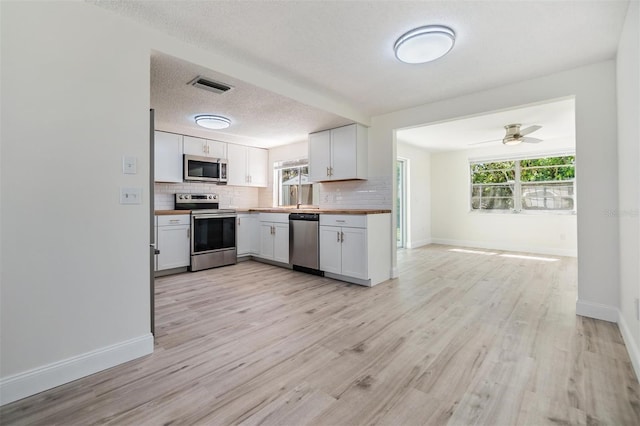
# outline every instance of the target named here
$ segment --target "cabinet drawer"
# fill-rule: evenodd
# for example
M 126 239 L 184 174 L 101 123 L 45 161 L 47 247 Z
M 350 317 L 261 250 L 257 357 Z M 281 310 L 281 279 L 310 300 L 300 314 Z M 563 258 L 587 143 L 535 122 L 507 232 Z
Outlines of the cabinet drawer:
M 287 213 L 259 213 L 259 221 L 262 222 L 288 223 L 289 221 L 289 214 Z
M 157 226 L 181 225 L 190 225 L 190 215 L 159 215 L 161 216 L 156 216 L 157 220 Z
M 331 226 L 351 227 L 362 228 L 366 228 L 367 224 L 367 215 L 342 215 L 320 214 L 320 225 Z

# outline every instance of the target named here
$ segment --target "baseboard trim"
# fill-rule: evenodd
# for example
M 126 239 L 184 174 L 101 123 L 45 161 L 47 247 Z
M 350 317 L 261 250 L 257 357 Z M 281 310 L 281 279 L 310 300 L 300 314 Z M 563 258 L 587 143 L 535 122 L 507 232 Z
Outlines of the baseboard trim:
M 393 279 L 398 278 L 399 274 L 398 268 L 396 267 L 392 267 L 390 273 L 390 278 Z
M 418 248 L 423 246 L 428 245 L 432 243 L 432 240 L 430 239 L 424 239 L 426 240 L 409 241 L 407 245 L 407 248 L 414 249 L 414 248 Z
M 618 325 L 630 358 L 637 379 L 640 380 L 640 351 L 639 347 L 640 343 L 634 339 L 622 313 L 618 310 Z
M 89 375 L 152 353 L 154 345 L 153 335 L 151 333 L 92 351 L 60 361 L 0 379 L 0 405 L 4 405 Z
M 576 314 L 582 316 L 617 323 L 619 318 L 618 309 L 612 306 L 578 300 L 576 302 Z
M 460 240 L 436 238 L 431 238 L 431 244 L 437 244 L 450 245 L 464 247 L 485 249 L 507 251 L 523 252 L 536 254 L 560 256 L 577 257 L 577 250 L 549 248 L 550 247 L 540 247 L 524 245 L 492 243 L 491 242 L 475 241 Z

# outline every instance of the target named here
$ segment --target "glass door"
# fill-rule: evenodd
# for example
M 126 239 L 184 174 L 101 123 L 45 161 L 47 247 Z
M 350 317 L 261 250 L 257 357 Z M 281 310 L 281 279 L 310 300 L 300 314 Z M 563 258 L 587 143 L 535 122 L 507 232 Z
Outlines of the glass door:
M 236 248 L 236 237 L 235 230 L 236 216 L 223 216 L 197 215 L 193 216 L 192 245 L 192 254 L 200 254 L 220 250 Z
M 406 244 L 406 161 L 405 159 L 398 159 L 396 163 L 397 192 L 396 205 L 396 234 L 397 248 L 404 248 Z

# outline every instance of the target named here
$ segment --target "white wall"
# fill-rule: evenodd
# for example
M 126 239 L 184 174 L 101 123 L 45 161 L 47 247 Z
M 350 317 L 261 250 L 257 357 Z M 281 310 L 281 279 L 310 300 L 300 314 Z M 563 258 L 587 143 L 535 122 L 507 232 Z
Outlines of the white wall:
M 638 377 L 640 377 L 640 322 L 636 316 L 635 302 L 640 296 L 640 145 L 639 141 L 640 129 L 640 85 L 639 44 L 640 9 L 638 1 L 630 3 L 619 46 L 617 58 L 618 132 L 618 168 L 619 202 L 617 212 L 620 223 L 620 313 L 619 324 Z
M 431 243 L 432 235 L 432 218 L 431 214 L 432 210 L 431 195 L 432 188 L 431 175 L 431 155 L 428 151 L 412 145 L 398 142 L 397 147 L 397 154 L 398 158 L 406 159 L 407 163 L 406 178 L 407 182 L 406 194 L 407 224 L 407 239 L 406 244 L 407 248 L 414 248 Z
M 516 156 L 543 154 L 539 146 L 522 144 L 515 146 L 507 146 L 501 145 L 489 148 L 432 153 L 432 240 L 436 243 L 502 250 L 522 251 L 535 253 L 568 256 L 577 256 L 577 222 L 575 214 L 528 214 L 524 212 L 519 214 L 496 212 L 470 212 L 469 158 L 505 158 Z M 574 140 L 549 140 L 544 142 L 556 150 L 562 148 L 573 150 Z
M 100 14 L 96 8 L 72 2 L 2 2 L 1 23 L 2 55 L 1 140 L 2 210 L 1 309 L 0 396 L 4 403 L 151 352 L 149 277 L 149 49 L 139 39 L 139 32 L 125 22 Z M 143 188 L 141 205 L 119 205 L 119 187 Z M 122 175 L 122 156 L 137 157 L 138 174 Z
M 619 301 L 618 274 L 618 219 L 606 213 L 618 206 L 617 187 L 617 166 L 616 69 L 613 60 L 595 64 L 501 87 L 374 117 L 370 131 L 370 152 L 376 152 L 377 159 L 386 164 L 387 173 L 392 176 L 396 153 L 393 130 L 511 108 L 518 106 L 573 96 L 576 101 L 576 154 L 579 160 L 578 188 L 588 188 L 589 193 L 598 195 L 579 199 L 580 212 L 577 219 L 578 237 L 578 301 L 576 307 L 578 313 L 602 319 L 616 320 Z M 397 263 L 393 250 L 393 266 Z M 395 183 L 391 188 L 395 195 Z
M 368 118 L 350 106 L 326 94 L 313 92 L 289 81 L 145 27 L 129 19 L 82 1 L 52 2 L 0 2 L 2 56 L 1 163 L 1 294 L 0 400 L 3 404 L 151 352 L 149 274 L 149 190 L 149 128 L 150 51 L 159 51 L 275 91 L 292 99 L 366 123 Z M 118 203 L 119 187 L 143 188 L 142 205 L 123 206 Z M 137 157 L 138 175 L 121 174 L 122 155 Z

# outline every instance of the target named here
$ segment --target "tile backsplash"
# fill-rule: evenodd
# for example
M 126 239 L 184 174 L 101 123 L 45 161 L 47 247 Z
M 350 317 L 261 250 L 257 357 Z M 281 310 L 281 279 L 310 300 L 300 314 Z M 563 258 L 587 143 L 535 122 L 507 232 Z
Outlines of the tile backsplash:
M 328 182 L 320 184 L 319 199 L 319 207 L 324 208 L 369 209 L 391 209 L 393 204 L 392 195 L 392 176 L 387 177 L 372 177 L 367 180 L 361 181 L 350 181 Z
M 174 193 L 214 193 L 219 195 L 219 200 L 220 208 L 247 208 L 259 206 L 259 188 L 221 185 L 214 185 L 206 183 L 182 182 L 184 183 L 154 183 L 154 190 L 155 195 L 154 204 L 155 210 L 170 210 L 174 208 Z
M 392 195 L 392 177 L 373 177 L 363 181 L 345 181 L 318 183 L 319 187 L 319 207 L 324 208 L 357 209 L 391 209 L 393 204 Z M 215 185 L 204 183 L 185 182 L 181 183 L 155 183 L 155 210 L 169 210 L 174 208 L 174 193 L 214 193 L 219 195 L 220 203 L 220 208 L 235 208 L 270 207 L 272 203 L 272 186 L 261 188 L 220 185 Z

